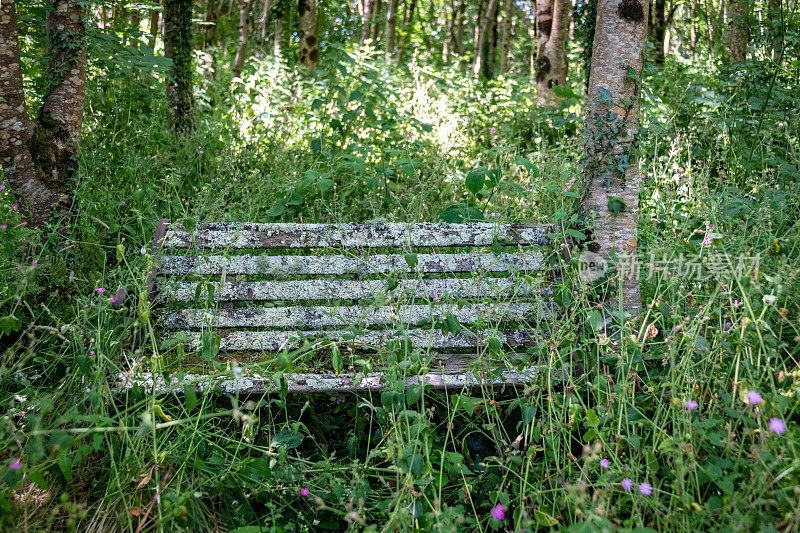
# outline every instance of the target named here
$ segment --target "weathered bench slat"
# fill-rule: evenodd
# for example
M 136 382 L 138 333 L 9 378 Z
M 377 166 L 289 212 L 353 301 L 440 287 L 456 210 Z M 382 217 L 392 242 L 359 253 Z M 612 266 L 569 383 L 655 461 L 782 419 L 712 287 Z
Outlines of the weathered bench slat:
M 385 292 L 386 282 L 382 280 L 306 280 L 239 282 L 227 282 L 220 289 L 221 282 L 210 282 L 214 287 L 214 301 L 282 301 L 374 298 L 377 292 Z M 506 278 L 447 278 L 445 279 L 408 279 L 398 280 L 398 285 L 391 293 L 395 295 L 414 295 L 431 299 L 453 297 L 482 298 L 502 298 L 512 296 L 532 296 L 542 287 L 523 281 Z M 188 302 L 195 300 L 198 283 L 182 281 L 157 284 L 160 293 L 167 301 Z M 205 294 L 206 286 L 201 291 L 201 295 Z
M 166 256 L 161 259 L 161 273 L 167 275 L 209 275 L 220 274 L 223 270 L 229 275 L 272 275 L 277 276 L 300 275 L 337 275 L 358 274 L 363 275 L 389 273 L 399 271 L 411 271 L 404 255 L 374 255 L 363 258 L 339 255 L 323 256 L 274 256 L 248 255 L 226 257 L 218 255 L 198 256 Z M 494 272 L 527 271 L 540 270 L 543 262 L 543 254 L 537 251 L 527 251 L 523 254 L 505 253 L 498 254 L 417 254 L 418 263 L 412 271 L 433 273 L 490 271 Z
M 153 373 L 143 373 L 132 376 L 120 374 L 120 390 L 125 390 L 137 385 L 141 386 L 149 393 L 182 393 L 184 384 L 199 390 L 204 390 L 210 387 L 219 387 L 223 392 L 231 394 L 260 394 L 277 392 L 278 388 L 270 377 L 256 373 L 248 372 L 238 378 L 222 375 L 218 376 L 198 375 L 171 376 L 168 384 L 160 374 L 154 378 Z M 530 366 L 519 370 L 504 370 L 497 376 L 491 376 L 481 373 L 457 371 L 433 371 L 420 376 L 411 376 L 404 381 L 406 387 L 416 384 L 423 383 L 437 389 L 483 386 L 528 385 L 534 382 L 541 373 L 546 373 L 550 370 L 554 380 L 563 380 L 569 368 L 553 370 L 545 366 Z M 357 392 L 381 390 L 387 385 L 382 372 L 374 372 L 365 375 L 343 374 L 314 374 L 294 373 L 284 374 L 289 393 L 332 392 Z
M 483 320 L 489 323 L 504 321 L 551 320 L 554 310 L 554 304 L 546 302 L 536 303 L 515 302 L 515 303 L 478 304 L 459 308 L 453 305 L 410 305 L 401 307 L 387 306 L 376 308 L 365 306 L 353 306 L 331 307 L 324 306 L 263 308 L 259 307 L 224 310 L 172 309 L 160 313 L 159 324 L 166 329 L 197 329 L 211 325 L 217 328 L 304 328 L 313 329 L 331 327 L 345 327 L 358 324 L 373 326 L 399 323 L 417 325 L 444 318 L 448 314 L 453 314 L 460 323 L 467 324 Z
M 511 346 L 526 346 L 534 344 L 536 340 L 535 332 L 527 329 L 502 330 L 498 331 L 473 333 L 465 328 L 457 336 L 437 330 L 409 329 L 405 331 L 405 337 L 398 337 L 396 331 L 388 330 L 370 330 L 351 338 L 353 333 L 346 330 L 320 330 L 299 332 L 283 331 L 233 331 L 221 332 L 220 350 L 232 352 L 241 351 L 279 351 L 285 348 L 292 349 L 300 346 L 299 334 L 318 340 L 341 341 L 369 347 L 385 346 L 390 340 L 401 340 L 406 337 L 414 347 L 436 349 L 459 349 L 474 348 L 484 344 L 490 335 L 494 335 L 504 344 Z M 199 349 L 201 345 L 201 332 L 186 332 L 190 349 Z
M 330 247 L 357 248 L 451 247 L 456 246 L 488 246 L 497 240 L 507 244 L 523 244 L 542 245 L 547 243 L 548 226 L 536 224 L 516 224 L 502 225 L 491 223 L 420 223 L 416 224 L 398 223 L 368 224 L 216 223 L 201 225 L 190 232 L 178 224 L 168 224 L 164 241 L 164 248 L 208 248 L 212 249 L 231 248 L 326 248 Z

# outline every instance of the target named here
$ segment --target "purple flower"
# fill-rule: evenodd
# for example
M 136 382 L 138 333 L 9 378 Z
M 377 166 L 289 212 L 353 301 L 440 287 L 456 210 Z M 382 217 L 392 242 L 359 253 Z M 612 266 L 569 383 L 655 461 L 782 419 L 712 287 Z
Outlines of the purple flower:
M 306 496 L 309 494 L 309 490 L 306 488 L 304 488 L 300 490 L 301 494 L 301 495 Z
M 600 466 L 605 469 L 609 468 L 610 464 L 609 460 L 604 458 L 600 462 Z
M 105 288 L 100 287 L 102 288 L 97 288 L 96 291 L 98 294 L 104 293 L 102 292 L 105 292 Z
M 498 503 L 491 511 L 492 516 L 494 519 L 499 521 L 504 520 L 505 516 L 505 509 L 502 504 Z
M 728 329 L 732 326 L 732 322 L 726 322 L 725 327 L 727 329 Z
M 18 469 L 22 468 L 23 465 L 17 460 L 15 459 L 9 465 L 11 469 Z
M 693 400 L 690 400 L 685 403 L 685 408 L 690 411 L 695 409 L 699 406 L 697 402 Z
M 785 433 L 786 427 L 785 423 L 782 419 L 778 418 L 771 418 L 769 423 L 769 427 L 771 431 L 779 435 Z
M 13 210 L 17 210 L 18 208 L 18 206 L 17 205 L 13 205 L 12 208 Z
M 653 486 L 646 482 L 644 482 L 640 484 L 639 489 L 640 493 L 644 495 L 651 495 L 653 491 Z
M 748 396 L 749 403 L 756 405 L 761 403 L 763 402 L 763 398 L 762 397 L 757 391 L 749 390 L 747 393 L 747 398 Z
M 627 491 L 629 491 L 632 489 L 633 483 L 631 479 L 629 478 L 624 478 L 621 484 L 623 489 Z
M 0 224 L 0 229 L 4 230 L 7 229 L 7 225 L 6 224 L 2 224 L 1 226 Z

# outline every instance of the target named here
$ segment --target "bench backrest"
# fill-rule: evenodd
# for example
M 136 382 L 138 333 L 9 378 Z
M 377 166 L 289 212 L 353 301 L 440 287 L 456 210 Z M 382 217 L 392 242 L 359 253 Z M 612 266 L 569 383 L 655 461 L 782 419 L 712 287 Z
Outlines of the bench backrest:
M 449 223 L 315 224 L 213 223 L 186 230 L 181 224 L 165 224 L 159 233 L 160 247 L 155 292 L 163 305 L 157 324 L 163 330 L 184 331 L 194 349 L 201 345 L 201 331 L 212 326 L 221 335 L 221 352 L 273 352 L 296 348 L 310 339 L 323 343 L 335 342 L 370 350 L 377 350 L 391 342 L 407 338 L 416 349 L 435 351 L 449 370 L 463 369 L 471 354 L 482 353 L 488 345 L 504 344 L 512 350 L 531 345 L 542 332 L 536 325 L 552 316 L 553 306 L 543 298 L 548 293 L 544 246 L 548 243 L 547 226 L 529 224 Z

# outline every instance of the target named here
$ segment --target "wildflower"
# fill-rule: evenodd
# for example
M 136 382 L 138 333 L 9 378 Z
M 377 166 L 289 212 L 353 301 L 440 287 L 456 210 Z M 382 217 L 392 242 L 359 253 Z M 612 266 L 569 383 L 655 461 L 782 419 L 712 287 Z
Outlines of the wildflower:
M 769 427 L 771 431 L 779 435 L 785 433 L 786 427 L 785 423 L 782 419 L 778 418 L 771 418 L 769 423 Z
M 110 299 L 111 303 L 116 303 L 116 299 L 115 296 L 111 296 Z
M 1 226 L 0 224 L 0 229 L 4 230 L 7 229 L 7 225 L 3 224 Z
M 309 494 L 309 490 L 306 488 L 304 488 L 300 490 L 301 494 L 301 495 L 306 496 Z
M 90 355 L 93 356 L 95 355 L 95 352 L 94 351 L 90 351 Z
M 734 308 L 738 307 L 742 304 L 741 303 L 737 298 L 735 301 L 734 299 L 733 306 Z
M 22 468 L 23 465 L 17 460 L 15 458 L 10 464 L 10 468 L 13 469 L 18 469 Z
M 123 206 L 125 205 L 125 201 L 122 201 L 120 205 Z
M 13 205 L 12 208 L 13 210 L 17 210 L 18 208 L 18 206 L 17 205 Z
M 97 288 L 96 291 L 98 294 L 104 293 L 102 292 L 105 292 L 105 288 L 100 287 L 102 288 Z
M 640 484 L 639 489 L 640 493 L 644 495 L 651 495 L 653 491 L 653 486 L 646 482 L 644 482 Z
M 690 400 L 685 403 L 685 408 L 690 411 L 695 409 L 699 406 L 697 402 L 693 400 Z
M 629 491 L 631 490 L 633 483 L 631 479 L 630 478 L 626 478 L 622 481 L 621 485 L 624 490 Z
M 605 469 L 609 468 L 610 464 L 609 460 L 604 458 L 600 462 L 600 466 Z
M 502 504 L 498 503 L 491 511 L 492 517 L 496 520 L 500 521 L 504 520 L 505 516 L 505 509 Z
M 1 184 L 0 186 L 0 190 L 5 189 L 5 184 Z
M 203 150 L 199 150 L 200 155 L 201 154 L 204 154 L 204 151 Z
M 728 328 L 732 327 L 732 323 L 730 322 L 726 322 L 725 327 L 726 329 L 730 329 Z
M 749 390 L 747 393 L 747 398 L 748 396 L 749 403 L 756 405 L 762 403 L 763 399 L 762 397 L 757 391 Z

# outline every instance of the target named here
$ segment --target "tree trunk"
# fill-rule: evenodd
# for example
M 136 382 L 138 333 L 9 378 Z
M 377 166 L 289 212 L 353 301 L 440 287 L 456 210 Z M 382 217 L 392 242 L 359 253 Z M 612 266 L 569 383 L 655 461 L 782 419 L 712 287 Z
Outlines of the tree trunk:
M 363 14 L 361 32 L 359 42 L 360 45 L 363 46 L 370 35 L 370 25 L 372 17 L 372 13 L 373 5 L 375 0 L 364 0 L 363 9 Z
M 537 0 L 537 56 L 535 68 L 535 72 L 539 105 L 555 105 L 559 102 L 554 91 L 555 85 L 565 85 L 567 72 L 566 41 L 568 33 L 568 20 L 570 5 L 569 0 Z
M 387 10 L 387 16 L 385 30 L 385 60 L 387 63 L 391 62 L 394 56 L 396 39 L 396 20 L 397 16 L 398 0 L 389 0 Z
M 0 4 L 0 79 L 0 159 L 8 181 L 21 204 L 23 217 L 34 227 L 43 228 L 53 208 L 64 208 L 69 200 L 68 183 L 75 169 L 75 155 L 80 143 L 85 92 L 86 64 L 85 28 L 83 22 L 83 9 L 78 0 L 56 0 L 48 2 L 46 23 L 48 59 L 46 75 L 48 91 L 45 95 L 38 119 L 34 122 L 29 119 L 25 100 L 19 48 L 15 1 L 7 0 Z
M 272 0 L 264 0 L 263 2 L 262 17 L 260 21 L 259 28 L 259 33 L 261 40 L 262 44 L 267 42 L 268 34 L 268 24 L 272 7 Z
M 371 18 L 370 27 L 370 38 L 372 41 L 373 46 L 375 46 L 379 39 L 379 34 L 380 26 L 379 22 L 381 13 L 382 5 L 381 0 L 372 0 Z
M 206 8 L 203 19 L 206 24 L 203 28 L 203 48 L 208 48 L 217 44 L 217 27 L 221 11 L 220 5 L 218 0 L 208 0 L 206 4 Z
M 164 0 L 164 32 L 165 56 L 173 61 L 168 72 L 167 93 L 170 110 L 170 126 L 178 132 L 190 132 L 193 126 L 193 108 L 192 27 L 192 0 Z
M 581 257 L 583 264 L 611 265 L 612 257 L 616 257 L 619 276 L 620 284 L 619 298 L 624 311 L 636 314 L 641 308 L 638 272 L 630 266 L 636 264 L 639 179 L 638 163 L 633 152 L 639 129 L 639 101 L 644 52 L 646 45 L 648 4 L 647 0 L 599 0 L 590 75 L 586 121 L 587 132 L 584 213 L 593 233 L 589 241 L 588 250 Z
M 690 0 L 690 7 L 689 11 L 690 21 L 690 48 L 693 55 L 696 49 L 697 39 L 696 16 L 696 12 L 697 0 Z
M 750 5 L 748 0 L 730 0 L 728 4 L 727 19 L 723 32 L 723 39 L 727 55 L 730 62 L 740 62 L 745 59 L 749 37 L 749 27 Z
M 488 0 L 485 11 L 482 14 L 478 28 L 478 40 L 476 44 L 476 49 L 477 53 L 473 65 L 473 74 L 475 77 L 482 76 L 489 79 L 491 75 L 490 53 L 492 36 L 491 32 L 493 28 L 492 21 L 496 19 L 499 0 Z
M 276 58 L 282 58 L 281 45 L 281 40 L 283 32 L 283 27 L 284 13 L 281 11 L 276 14 L 275 21 L 274 29 L 273 56 Z
M 455 20 L 454 25 L 454 49 L 457 54 L 462 57 L 465 55 L 464 34 L 464 27 L 467 4 L 466 0 L 461 0 L 459 3 L 454 16 Z
M 505 0 L 503 25 L 502 30 L 502 36 L 500 68 L 500 75 L 505 74 L 508 70 L 508 65 L 510 48 L 512 33 L 513 10 L 514 8 L 513 0 Z
M 410 0 L 410 2 L 404 16 L 403 27 L 403 36 L 396 49 L 396 62 L 400 63 L 402 61 L 406 43 L 408 39 L 408 36 L 412 31 L 414 15 L 417 3 L 417 0 Z
M 772 20 L 768 27 L 772 30 L 772 35 L 770 41 L 770 50 L 772 59 L 775 61 L 779 60 L 781 50 L 783 43 L 782 30 L 780 26 L 783 22 L 783 18 L 781 15 L 781 0 L 769 0 L 769 18 Z
M 319 52 L 319 45 L 317 31 L 317 17 L 316 0 L 298 0 L 298 7 L 299 26 L 300 42 L 300 64 L 305 67 L 309 73 L 315 70 L 318 64 Z
M 239 27 L 236 52 L 231 72 L 232 78 L 240 77 L 242 71 L 247 57 L 247 46 L 251 28 L 251 19 L 250 14 L 251 0 L 238 0 L 239 16 Z
M 159 32 L 158 30 L 159 26 L 159 20 L 161 13 L 157 8 L 158 2 L 156 2 L 156 7 L 151 8 L 150 15 L 150 20 L 149 24 L 150 30 L 150 36 L 148 40 L 148 46 L 154 50 L 157 36 Z
M 652 10 L 652 15 L 651 19 L 652 27 L 651 33 L 655 50 L 654 63 L 659 66 L 664 64 L 665 57 L 664 50 L 665 35 L 667 23 L 666 22 L 666 0 L 656 0 L 651 4 Z

